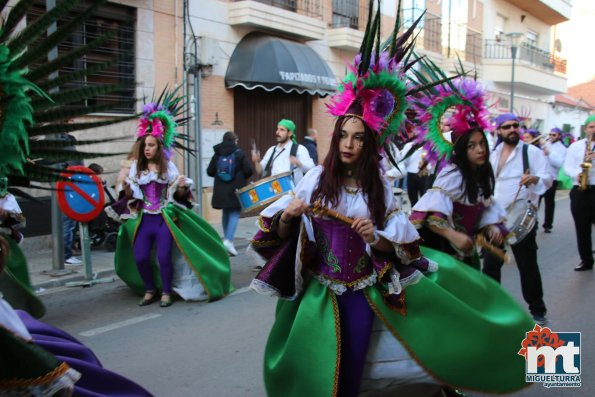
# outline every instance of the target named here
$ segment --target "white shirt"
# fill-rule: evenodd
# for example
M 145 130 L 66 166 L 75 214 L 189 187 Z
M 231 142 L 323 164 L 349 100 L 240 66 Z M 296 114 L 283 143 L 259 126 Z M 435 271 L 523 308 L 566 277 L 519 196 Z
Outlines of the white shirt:
M 439 212 L 447 216 L 450 226 L 454 228 L 455 224 L 453 217 L 454 208 L 453 203 L 456 202 L 467 205 L 472 205 L 464 193 L 462 184 L 463 180 L 463 176 L 457 166 L 453 164 L 449 164 L 442 169 L 438 174 L 432 186 L 419 200 L 412 209 L 413 211 L 428 212 Z M 477 226 L 480 229 L 488 225 L 500 223 L 504 221 L 506 214 L 502 207 L 491 198 L 481 200 L 485 209 L 482 214 Z
M 564 172 L 573 179 L 574 185 L 578 185 L 578 177 L 583 170 L 580 165 L 584 160 L 585 150 L 587 139 L 582 139 L 570 145 L 566 153 L 566 157 L 563 166 Z M 592 166 L 589 172 L 588 185 L 595 185 L 595 166 L 594 161 L 591 161 Z M 594 142 L 591 149 L 594 150 L 595 142 Z
M 388 157 L 388 154 L 385 154 L 381 161 L 381 167 L 384 172 L 384 176 L 390 181 L 398 180 L 404 177 L 403 173 L 404 169 L 404 165 L 399 165 L 398 168 L 391 163 Z M 398 148 L 394 143 L 390 142 L 389 145 L 390 154 L 391 154 L 395 162 L 398 163 L 401 159 L 401 154 Z
M 271 175 L 275 175 L 294 170 L 294 181 L 296 185 L 302 178 L 303 175 L 311 169 L 316 167 L 307 150 L 303 145 L 299 145 L 296 154 L 297 159 L 301 163 L 301 167 L 294 168 L 290 161 L 290 153 L 293 142 L 288 142 L 282 149 L 279 144 L 269 148 L 260 162 L 263 169 L 264 170 L 275 148 L 276 148 L 271 169 Z
M 496 177 L 494 199 L 504 208 L 508 208 L 512 203 L 518 190 L 518 199 L 522 199 L 529 200 L 536 205 L 538 201 L 539 196 L 543 194 L 551 187 L 553 179 L 549 171 L 546 157 L 540 149 L 532 145 L 528 145 L 528 160 L 530 169 L 529 174 L 539 178 L 537 184 L 526 187 L 522 187 L 519 191 L 519 183 L 524 173 L 522 155 L 522 146 L 527 145 L 520 140 L 503 165 L 501 170 L 498 170 L 498 163 L 505 145 L 504 143 L 499 144 L 490 155 L 490 161 Z
M 549 168 L 553 178 L 553 180 L 556 180 L 560 169 L 563 165 L 566 154 L 567 148 L 559 141 L 552 143 L 546 143 L 545 148 L 550 152 L 546 156 L 549 164 Z
M 407 158 L 403 161 L 405 165 L 406 171 L 409 173 L 417 173 L 420 171 L 419 166 L 422 158 L 422 154 L 426 152 L 421 146 Z M 406 143 L 401 152 L 403 157 L 407 154 L 413 145 L 413 142 Z M 427 165 L 425 169 L 430 170 L 429 165 Z

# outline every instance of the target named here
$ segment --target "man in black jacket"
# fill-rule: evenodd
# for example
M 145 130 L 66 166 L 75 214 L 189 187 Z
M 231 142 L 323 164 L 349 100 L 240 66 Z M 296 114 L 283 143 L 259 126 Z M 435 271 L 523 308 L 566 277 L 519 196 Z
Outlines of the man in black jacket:
M 302 144 L 307 150 L 315 165 L 319 164 L 318 160 L 317 145 L 317 130 L 313 129 L 314 128 L 309 128 L 305 137 Z
M 241 205 L 235 193 L 236 189 L 240 189 L 247 185 L 247 180 L 253 175 L 253 168 L 249 158 L 246 155 L 237 145 L 238 139 L 235 133 L 228 131 L 224 134 L 222 143 L 218 144 L 213 147 L 215 153 L 212 158 L 207 169 L 207 175 L 214 178 L 214 187 L 212 199 L 212 206 L 213 208 L 222 210 L 222 223 L 224 234 L 223 244 L 230 255 L 234 256 L 238 254 L 234 246 L 233 241 L 240 216 L 241 210 Z M 234 163 L 231 179 L 227 181 L 219 175 L 221 170 L 217 170 L 220 157 L 224 157 L 231 158 Z

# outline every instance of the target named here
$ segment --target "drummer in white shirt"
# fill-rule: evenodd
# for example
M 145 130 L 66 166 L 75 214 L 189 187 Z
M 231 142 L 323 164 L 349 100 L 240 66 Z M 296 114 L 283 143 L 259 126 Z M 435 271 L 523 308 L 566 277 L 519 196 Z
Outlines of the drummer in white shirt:
M 502 138 L 502 142 L 496 146 L 490 157 L 490 161 L 494 170 L 496 179 L 494 198 L 496 202 L 509 211 L 515 201 L 514 207 L 521 205 L 526 206 L 528 201 L 536 204 L 540 195 L 544 194 L 551 186 L 552 180 L 546 157 L 539 148 L 521 142 L 519 134 L 519 118 L 510 112 L 497 117 L 495 121 L 498 135 Z M 519 242 L 511 246 L 520 275 L 523 296 L 536 323 L 542 325 L 547 322 L 546 315 L 547 310 L 543 298 L 543 291 L 541 277 L 537 261 L 536 226 Z M 484 249 L 483 272 L 499 282 L 501 273 L 502 261 Z M 524 151 L 527 155 L 524 162 Z
M 557 179 L 559 171 L 563 164 L 567 150 L 563 143 L 560 141 L 561 131 L 559 128 L 555 127 L 550 130 L 549 140 L 543 144 L 543 153 L 546 155 L 549 169 L 553 179 L 552 186 L 547 190 L 543 196 L 545 207 L 543 228 L 545 233 L 550 233 L 553 226 L 555 203 L 555 196 L 558 183 Z
M 278 124 L 275 135 L 276 135 L 277 145 L 270 147 L 261 160 L 258 152 L 252 152 L 252 160 L 256 173 L 257 178 L 266 177 L 292 171 L 295 185 L 299 182 L 305 173 L 312 169 L 315 165 L 308 152 L 304 146 L 297 143 L 295 132 L 295 123 L 288 119 L 281 119 Z M 295 144 L 296 148 L 291 149 Z

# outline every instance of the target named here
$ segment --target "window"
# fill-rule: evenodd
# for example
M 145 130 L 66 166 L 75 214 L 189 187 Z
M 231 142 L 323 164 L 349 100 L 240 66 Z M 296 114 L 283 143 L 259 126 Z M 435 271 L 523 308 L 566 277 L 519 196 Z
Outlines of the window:
M 332 26 L 336 28 L 341 27 L 348 27 L 354 29 L 359 29 L 359 15 L 360 1 L 364 2 L 367 10 L 367 1 L 363 0 L 333 0 L 332 5 L 333 6 L 332 11 L 333 12 L 332 19 Z
M 495 25 L 495 29 L 494 33 L 495 35 L 495 39 L 499 41 L 503 40 L 505 31 L 507 18 L 500 14 L 496 14 Z
M 402 14 L 403 22 L 403 28 L 407 29 L 420 17 L 426 8 L 425 0 L 404 0 L 402 3 L 402 8 L 403 16 Z M 423 28 L 423 19 L 416 27 L 420 29 Z
M 135 8 L 109 3 L 99 7 L 95 14 L 79 27 L 73 35 L 58 46 L 58 57 L 76 48 L 91 42 L 109 31 L 115 32 L 112 38 L 73 63 L 60 69 L 59 74 L 66 74 L 94 67 L 115 57 L 119 57 L 116 63 L 108 68 L 86 76 L 65 85 L 64 89 L 72 89 L 87 86 L 110 84 L 119 84 L 126 88 L 100 95 L 86 100 L 82 103 L 73 103 L 72 106 L 106 106 L 103 112 L 116 113 L 134 113 L 135 109 L 134 99 L 135 95 Z M 38 0 L 27 14 L 27 21 L 32 21 L 46 12 L 45 1 Z M 68 14 L 58 20 L 58 26 L 62 25 L 73 19 L 75 15 L 90 5 L 90 1 L 85 1 L 81 7 L 75 8 Z M 37 62 L 42 63 L 47 61 L 42 58 Z
M 525 37 L 525 43 L 534 48 L 538 48 L 538 42 L 539 34 L 533 30 L 529 29 L 526 34 Z

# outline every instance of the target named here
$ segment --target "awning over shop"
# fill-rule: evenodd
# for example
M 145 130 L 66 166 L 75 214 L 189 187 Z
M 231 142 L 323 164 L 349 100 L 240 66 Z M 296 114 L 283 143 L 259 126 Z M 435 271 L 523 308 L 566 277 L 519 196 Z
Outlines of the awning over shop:
M 323 96 L 332 93 L 336 90 L 336 80 L 333 72 L 323 59 L 309 46 L 299 43 L 275 37 L 267 36 L 257 33 L 251 33 L 242 39 L 232 54 L 225 77 L 226 87 L 231 88 L 241 86 L 249 90 L 261 88 L 267 91 L 280 90 L 288 93 L 293 92 L 315 94 Z

